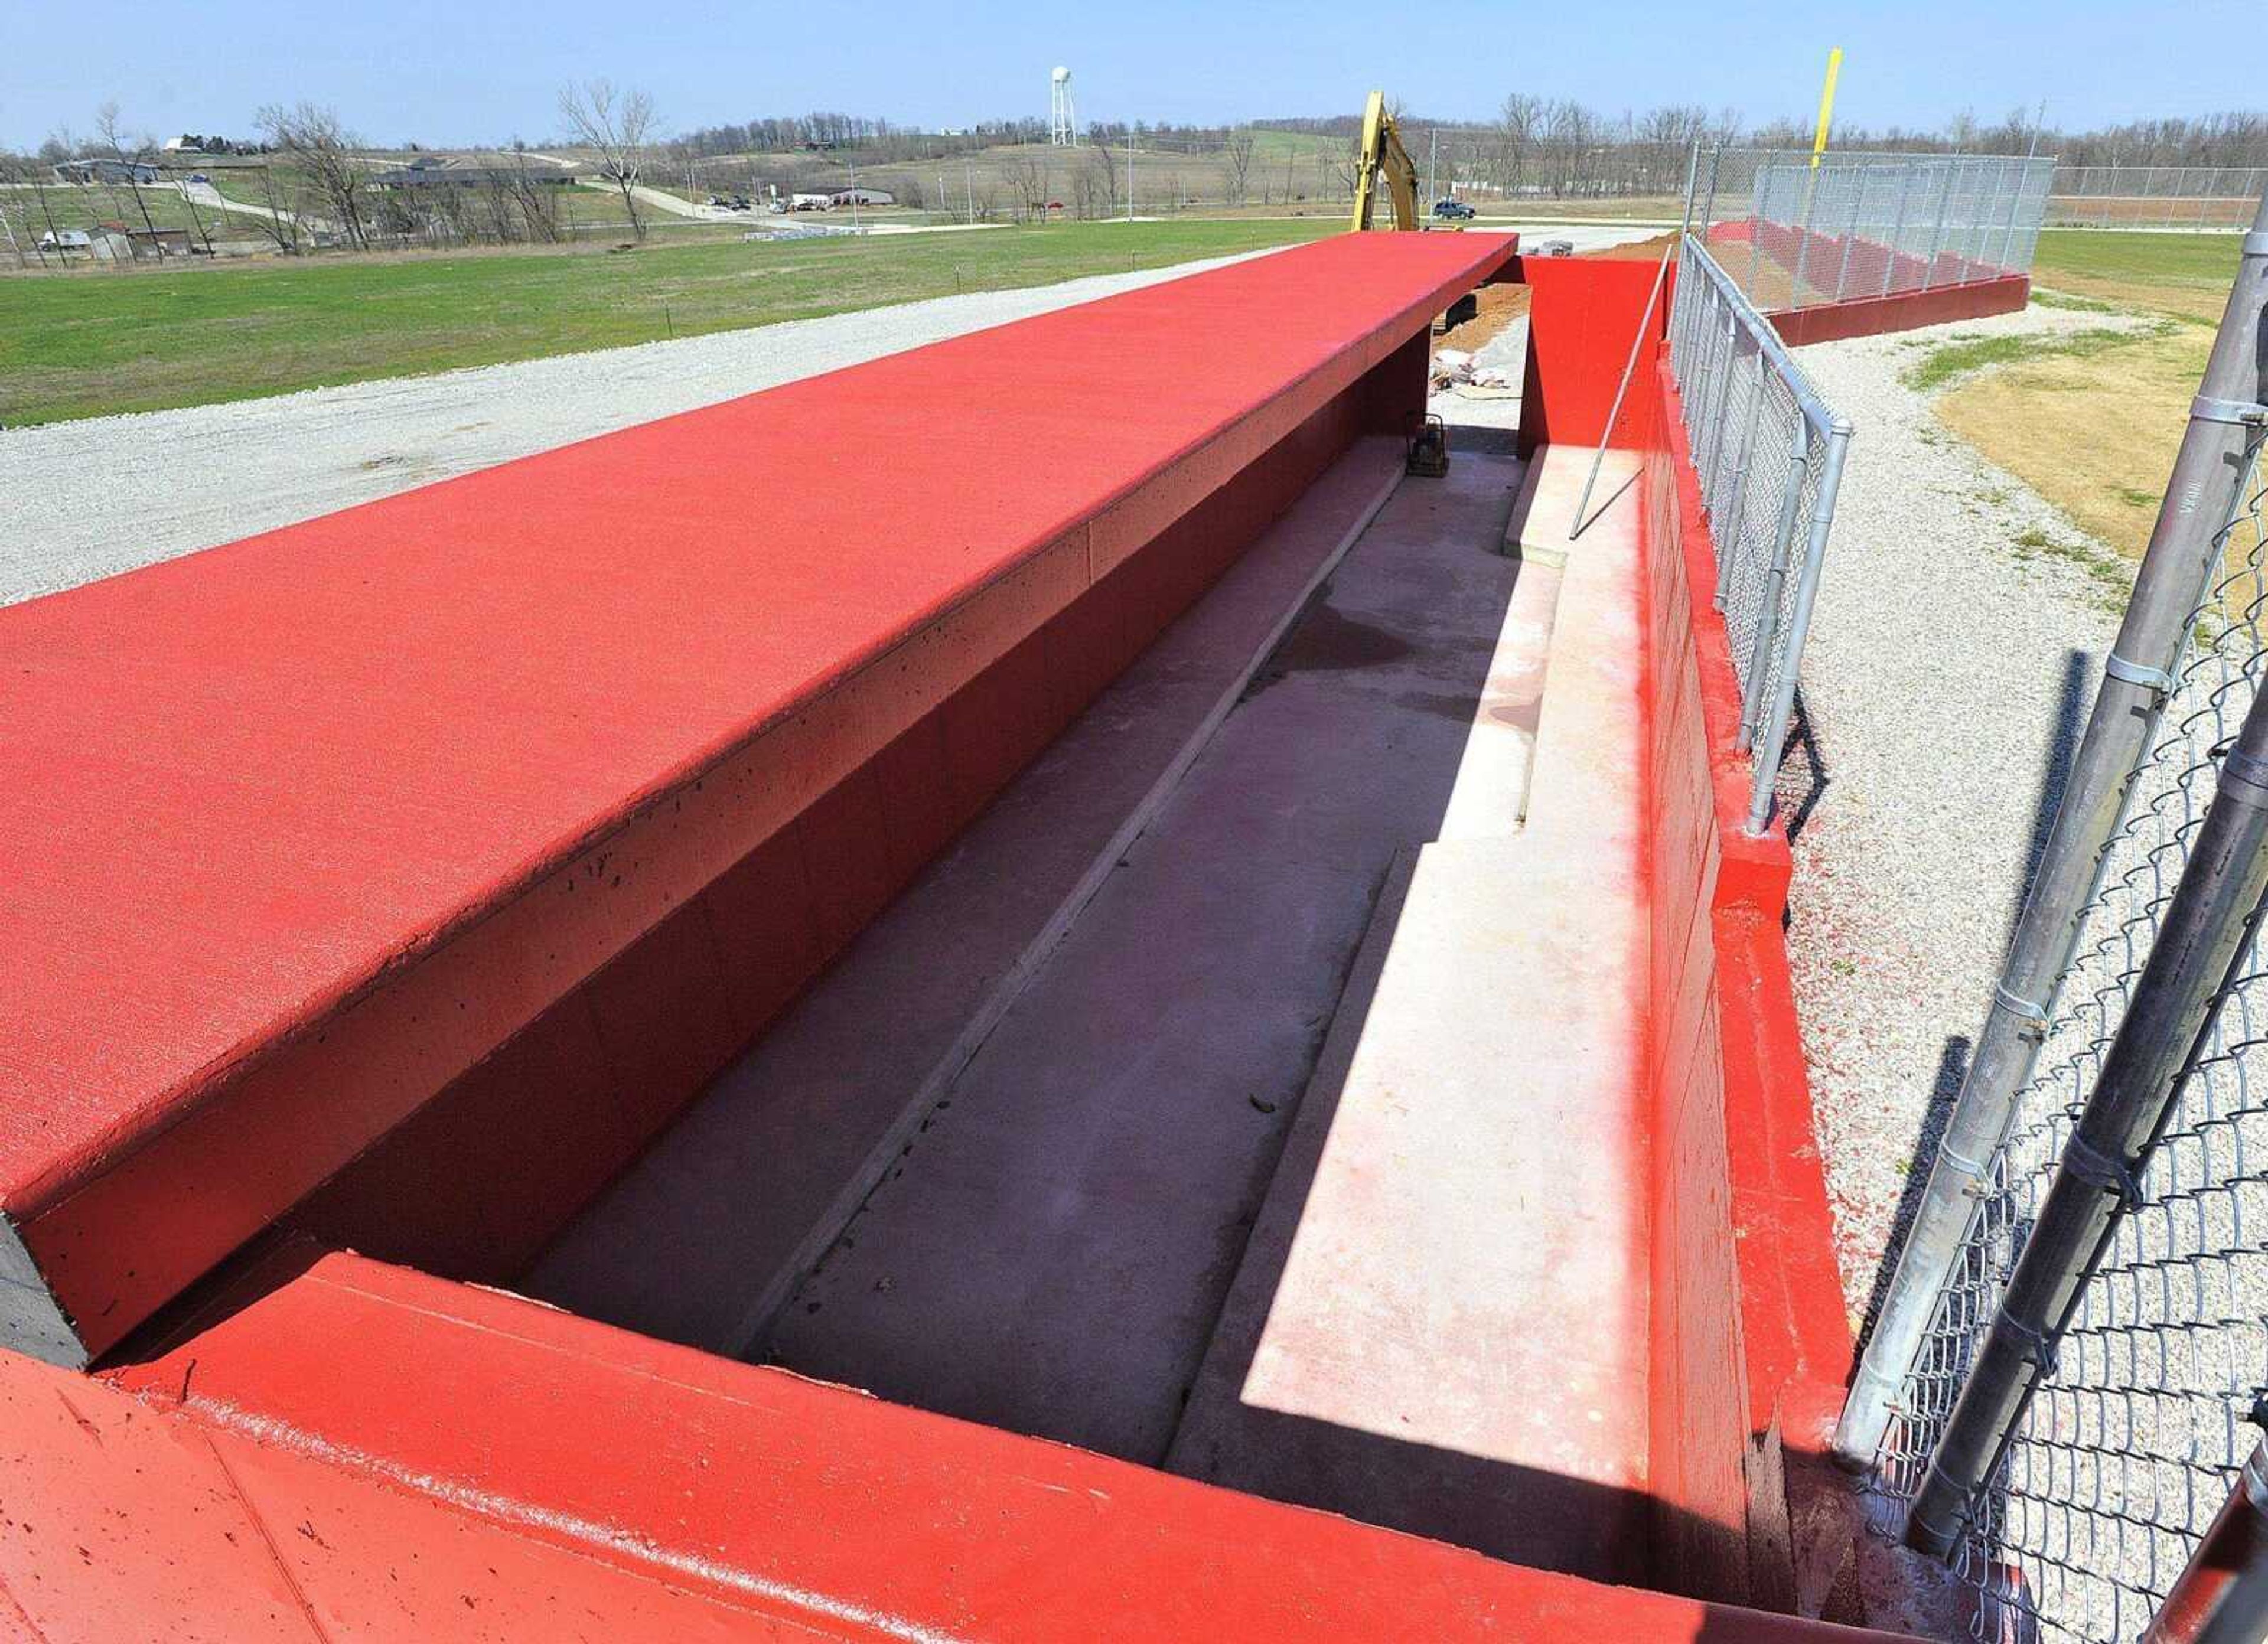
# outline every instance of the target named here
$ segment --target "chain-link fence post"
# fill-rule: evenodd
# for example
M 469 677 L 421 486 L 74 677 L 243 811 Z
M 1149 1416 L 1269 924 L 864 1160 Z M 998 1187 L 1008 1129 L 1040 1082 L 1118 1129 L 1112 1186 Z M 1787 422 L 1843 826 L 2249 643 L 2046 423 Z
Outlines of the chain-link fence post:
M 1944 166 L 1944 181 L 1938 201 L 1935 220 L 1920 289 L 1926 291 L 1934 284 L 1956 177 L 1961 162 L 1956 156 Z
M 1808 425 L 1799 418 L 1793 431 L 1792 442 L 1802 448 L 1791 452 L 1779 510 L 1773 532 L 1764 593 L 1745 680 L 1742 717 L 1737 736 L 1737 750 L 1747 753 L 1753 745 L 1766 701 L 1765 688 L 1804 488 L 1810 461 Z
M 2218 1002 L 2234 980 L 2268 894 L 2268 692 L 2255 697 L 2236 741 L 2220 761 L 2213 799 L 2101 1072 L 1932 1458 L 1908 1517 L 1907 1545 L 1940 1558 L 1947 1556 L 1969 1524 L 1972 1503 L 1994 1471 L 2037 1385 L 2054 1368 L 2058 1343 L 2124 1214 L 2145 1198 L 2139 1184 Z
M 1891 293 L 1904 243 L 1913 181 L 1918 167 L 1907 167 L 1903 170 L 1898 200 L 1891 231 L 1888 240 L 1880 295 L 1886 297 Z
M 1762 835 L 1770 821 L 1778 768 L 1793 714 L 1800 658 L 1806 644 L 1852 430 L 1852 424 L 1839 419 L 1829 429 L 1820 484 L 1814 507 L 1807 547 L 1793 607 L 1787 617 L 1783 662 L 1776 678 L 1772 698 L 1756 755 L 1748 833 Z
M 2261 202 L 2132 597 L 1960 1092 L 1834 1436 L 1835 1453 L 1856 1467 L 1873 1464 L 1892 1414 L 1892 1400 L 1909 1371 L 1947 1281 L 1988 1167 L 2043 1039 L 2053 996 L 2070 963 L 2082 915 L 2189 635 L 2189 621 L 2213 572 L 2220 542 L 2242 498 L 2251 435 L 2246 419 L 2268 394 L 2268 198 Z
M 1797 251 L 1792 282 L 1790 306 L 1806 305 L 1805 286 L 1817 194 L 1817 172 L 1808 172 L 1803 193 L 1803 209 L 1797 228 Z

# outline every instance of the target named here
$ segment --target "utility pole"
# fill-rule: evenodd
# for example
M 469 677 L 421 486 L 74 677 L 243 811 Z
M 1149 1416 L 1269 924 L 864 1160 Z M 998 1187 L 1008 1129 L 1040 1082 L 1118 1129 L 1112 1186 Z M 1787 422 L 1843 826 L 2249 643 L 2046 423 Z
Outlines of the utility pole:
M 1426 209 L 1430 210 L 1433 202 L 1439 198 L 1438 187 L 1438 159 L 1439 129 L 1437 125 L 1432 131 L 1430 137 Z
M 1134 184 L 1136 137 L 1134 126 L 1130 121 L 1128 148 L 1126 220 L 1130 223 L 1134 218 Z
M 856 169 L 855 152 L 847 156 L 851 189 L 852 225 L 855 232 L 858 231 L 860 224 L 860 203 Z
M 971 224 L 975 223 L 973 184 L 973 161 L 964 156 L 965 185 L 967 202 L 968 221 Z

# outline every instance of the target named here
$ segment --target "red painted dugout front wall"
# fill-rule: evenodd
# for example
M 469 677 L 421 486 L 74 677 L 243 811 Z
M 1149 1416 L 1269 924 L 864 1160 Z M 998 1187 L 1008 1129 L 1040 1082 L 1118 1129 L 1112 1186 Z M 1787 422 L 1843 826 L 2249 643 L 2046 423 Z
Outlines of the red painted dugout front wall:
M 1658 271 L 1655 263 L 1529 257 L 1521 263 L 1534 293 L 1522 444 L 1606 443 L 1639 454 L 1645 576 L 1647 840 L 1652 924 L 1646 1024 L 1650 1135 L 1650 1488 L 1660 1508 L 1654 1549 L 1656 1580 L 1671 1589 L 1778 1609 L 1817 1608 L 1846 1560 L 1849 1496 L 1822 1459 L 1852 1353 L 1782 928 L 1793 863 L 1780 824 L 1754 839 L 1743 832 L 1752 766 L 1734 743 L 1741 698 L 1722 618 L 1713 610 L 1714 557 L 1666 352 L 1675 272 L 1664 283 L 1613 429 L 1607 422 Z

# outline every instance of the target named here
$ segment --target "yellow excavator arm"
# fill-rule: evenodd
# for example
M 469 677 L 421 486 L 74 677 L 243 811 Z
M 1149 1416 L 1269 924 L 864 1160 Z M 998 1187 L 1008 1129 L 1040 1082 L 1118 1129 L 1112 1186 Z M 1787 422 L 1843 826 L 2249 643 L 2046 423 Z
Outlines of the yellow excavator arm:
M 1387 111 L 1383 92 L 1374 90 L 1368 95 L 1362 128 L 1351 227 L 1356 232 L 1371 229 L 1381 178 L 1391 199 L 1395 230 L 1415 231 L 1422 226 L 1418 209 L 1416 168 L 1403 143 L 1394 117 Z

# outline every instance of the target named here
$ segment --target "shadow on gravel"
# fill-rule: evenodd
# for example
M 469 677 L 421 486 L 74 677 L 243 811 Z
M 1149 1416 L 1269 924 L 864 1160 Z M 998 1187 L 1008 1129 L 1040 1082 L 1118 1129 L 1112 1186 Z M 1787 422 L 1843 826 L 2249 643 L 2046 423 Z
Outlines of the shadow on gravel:
M 2074 646 L 2066 651 L 2055 709 L 2054 723 L 2041 768 L 2029 834 L 2023 860 L 2023 893 L 2012 904 L 2001 948 L 2004 957 L 2014 936 L 2016 921 L 2024 899 L 2028 899 L 2073 767 L 2090 700 L 2088 686 L 2095 669 L 2089 651 Z
M 1887 1236 L 1883 1259 L 1877 1266 L 1858 1332 L 1857 1348 L 1861 1354 L 1868 1344 L 1913 1215 L 1918 1209 L 1935 1157 L 1935 1151 L 1966 1074 L 1972 1041 L 1969 1036 L 1957 1033 L 1945 1041 L 1928 1099 L 1909 1159 L 1909 1167 Z
M 1791 844 L 1796 842 L 1830 785 L 1830 778 L 1825 759 L 1809 717 L 1806 698 L 1800 684 L 1795 693 L 1788 737 L 1783 749 L 1781 763 L 1774 782 L 1778 813 L 1786 818 L 1786 834 Z

